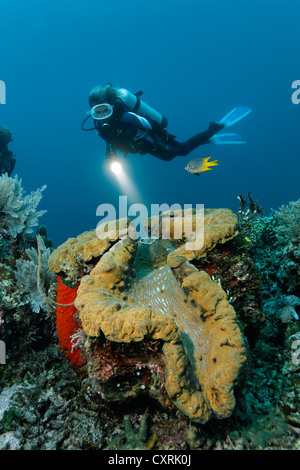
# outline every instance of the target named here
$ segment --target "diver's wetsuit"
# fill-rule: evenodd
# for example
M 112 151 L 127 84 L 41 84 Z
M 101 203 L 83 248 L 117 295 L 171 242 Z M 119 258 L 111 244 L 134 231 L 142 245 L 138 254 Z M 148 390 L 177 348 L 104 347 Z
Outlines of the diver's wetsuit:
M 107 124 L 97 124 L 98 134 L 106 141 L 107 145 L 106 155 L 109 156 L 116 150 L 122 151 L 125 155 L 129 153 L 150 154 L 162 160 L 169 161 L 178 156 L 185 156 L 202 144 L 209 143 L 209 139 L 225 126 L 214 122 L 211 122 L 207 130 L 196 135 L 186 141 L 181 143 L 175 140 L 175 136 L 169 135 L 166 130 L 156 123 L 129 111 L 124 111 L 117 120 L 113 120 Z

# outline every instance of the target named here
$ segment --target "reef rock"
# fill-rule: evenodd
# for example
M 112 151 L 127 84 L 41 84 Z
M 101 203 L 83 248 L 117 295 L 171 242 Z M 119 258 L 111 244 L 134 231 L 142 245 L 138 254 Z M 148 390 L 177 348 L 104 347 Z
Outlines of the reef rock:
M 143 245 L 130 236 L 125 237 L 122 230 L 112 239 L 98 240 L 95 232 L 88 232 L 62 245 L 51 256 L 49 264 L 51 270 L 57 273 L 75 286 L 80 281 L 74 304 L 82 327 L 81 338 L 73 349 L 80 348 L 81 355 L 85 358 L 89 377 L 97 382 L 100 394 L 107 400 L 125 400 L 143 393 L 155 397 L 166 407 L 171 402 L 194 422 L 206 423 L 212 417 L 225 418 L 230 416 L 235 406 L 234 387 L 246 358 L 242 335 L 237 325 L 235 311 L 229 303 L 221 286 L 212 280 L 208 274 L 192 265 L 189 260 L 203 256 L 218 243 L 222 243 L 236 235 L 236 217 L 229 210 L 208 210 L 204 217 L 205 230 L 204 243 L 200 250 L 189 251 L 182 247 L 190 240 L 191 232 L 186 232 L 181 241 L 175 240 L 172 250 L 161 240 L 156 240 L 153 245 Z M 145 259 L 152 260 L 147 266 Z M 158 236 L 164 239 L 159 229 Z M 191 214 L 191 224 L 195 214 Z
M 11 134 L 7 127 L 0 123 L 0 175 L 6 173 L 10 176 L 15 166 L 16 160 L 15 156 L 12 151 L 9 150 L 7 146 L 12 140 Z

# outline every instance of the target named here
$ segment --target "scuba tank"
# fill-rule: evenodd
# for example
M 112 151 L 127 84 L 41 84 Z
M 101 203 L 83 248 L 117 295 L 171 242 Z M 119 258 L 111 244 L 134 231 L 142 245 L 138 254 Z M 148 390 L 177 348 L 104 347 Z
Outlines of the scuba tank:
M 139 93 L 134 94 L 127 90 L 123 88 L 115 88 L 117 94 L 117 98 L 132 112 L 138 113 L 144 117 L 149 119 L 155 122 L 164 129 L 167 127 L 168 121 L 164 116 L 140 99 L 142 92 L 137 92 Z
M 106 116 L 103 117 L 104 111 L 107 112 L 113 105 L 113 116 L 118 120 L 121 116 L 125 108 L 130 112 L 138 114 L 140 118 L 148 119 L 153 130 L 159 134 L 163 133 L 167 141 L 169 137 L 167 130 L 168 120 L 160 113 L 140 99 L 140 96 L 144 93 L 140 91 L 134 94 L 123 88 L 113 87 L 111 83 L 109 83 L 105 86 L 100 85 L 93 88 L 89 95 L 89 102 L 91 109 L 81 125 L 81 129 L 86 131 L 97 130 L 100 132 L 100 128 L 105 131 L 107 130 L 102 128 L 106 125 Z M 85 128 L 84 125 L 87 120 L 92 117 L 94 117 L 95 127 L 91 128 Z M 108 129 L 111 123 L 107 123 L 107 127 Z M 108 113 L 108 119 L 112 115 Z

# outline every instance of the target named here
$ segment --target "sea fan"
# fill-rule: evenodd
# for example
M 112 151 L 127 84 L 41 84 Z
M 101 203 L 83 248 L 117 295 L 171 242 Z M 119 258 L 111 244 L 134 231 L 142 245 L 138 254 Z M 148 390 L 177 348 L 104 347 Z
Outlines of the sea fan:
M 22 186 L 22 180 L 19 180 L 17 175 L 13 178 L 9 177 L 6 173 L 0 177 L 0 234 L 5 235 L 8 233 L 14 238 L 21 233 L 31 233 L 33 227 L 38 225 L 38 218 L 43 215 L 46 211 L 37 211 L 36 209 L 42 197 L 42 192 L 46 189 L 46 185 L 32 192 L 28 195 L 24 196 L 24 190 Z
M 29 260 L 21 259 L 16 260 L 16 270 L 15 275 L 16 279 L 30 295 L 30 301 L 33 312 L 38 313 L 41 308 L 46 311 L 49 309 L 48 305 L 45 301 L 45 299 L 39 291 L 37 279 L 39 266 L 39 258 L 38 251 L 33 248 L 29 248 L 25 252 Z M 56 276 L 52 273 L 49 272 L 48 261 L 51 252 L 50 248 L 46 248 L 45 244 L 41 236 L 38 234 L 38 238 L 40 250 L 40 270 L 39 274 L 40 284 L 42 286 L 43 290 L 46 295 L 51 285 L 55 280 Z

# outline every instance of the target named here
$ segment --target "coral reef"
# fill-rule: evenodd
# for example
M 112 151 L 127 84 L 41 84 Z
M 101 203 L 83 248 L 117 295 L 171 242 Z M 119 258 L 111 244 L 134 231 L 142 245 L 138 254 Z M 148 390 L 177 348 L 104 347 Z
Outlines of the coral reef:
M 175 237 L 171 240 L 157 239 L 152 244 L 125 237 L 130 220 L 124 220 L 115 232 L 110 224 L 98 229 L 109 233 L 109 241 L 99 240 L 96 231 L 87 232 L 56 249 L 50 260 L 57 276 L 43 287 L 43 272 L 40 281 L 46 295 L 57 289 L 56 332 L 54 326 L 54 315 L 41 306 L 39 313 L 33 313 L 30 295 L 15 278 L 16 264 L 37 260 L 36 236 L 26 237 L 23 230 L 15 237 L 7 230 L 0 240 L 0 334 L 7 347 L 7 362 L 0 366 L 0 449 L 95 449 L 124 450 L 143 449 L 178 450 L 299 449 L 300 409 L 299 365 L 300 359 L 299 306 L 299 240 L 296 235 L 298 204 L 293 202 L 264 218 L 253 197 L 238 214 L 238 228 L 234 214 L 226 230 L 213 242 L 194 251 L 190 259 L 177 251 L 184 246 Z M 40 244 L 44 270 L 51 243 L 42 226 L 37 232 L 44 240 Z M 195 408 L 198 417 L 194 418 L 191 400 L 197 394 L 203 401 L 203 407 Z M 175 228 L 180 219 L 172 213 L 164 216 Z M 209 347 L 203 354 L 198 340 L 200 333 Z M 212 213 L 217 230 L 221 230 L 221 216 Z M 230 383 L 235 374 L 239 377 L 234 390 Z M 184 244 L 188 243 L 193 235 L 186 230 Z M 239 352 L 231 345 L 243 343 Z M 248 356 L 243 368 L 239 369 L 245 357 L 245 349 Z M 196 213 L 191 213 L 191 227 Z
M 28 241 L 27 232 L 33 232 L 33 227 L 37 225 L 39 217 L 45 212 L 35 210 L 42 196 L 42 190 L 38 190 L 30 195 L 24 196 L 21 182 L 17 177 L 11 178 L 5 174 L 0 177 L 0 207 L 1 213 L 0 238 L 0 338 L 5 341 L 10 360 L 21 353 L 33 349 L 38 349 L 53 341 L 54 324 L 38 291 L 37 286 L 38 255 L 35 247 L 36 239 Z M 45 294 L 51 295 L 51 289 L 55 288 L 53 281 L 53 274 L 48 271 L 48 259 L 50 251 L 46 244 L 48 243 L 46 230 L 44 226 L 38 230 L 40 243 L 42 250 L 40 276 L 40 282 L 45 290 Z M 20 332 L 24 333 L 20 342 Z M 26 249 L 29 244 L 31 248 Z
M 276 230 L 283 223 L 257 213 L 247 215 L 247 229 L 239 215 L 239 234 L 207 251 L 205 256 L 189 260 L 173 253 L 180 247 L 176 240 L 156 240 L 151 244 L 120 240 L 115 234 L 102 252 L 96 232 L 89 232 L 86 253 L 81 244 L 79 257 L 71 247 L 65 276 L 59 265 L 69 253 L 60 247 L 60 262 L 56 261 L 58 287 L 57 300 L 62 304 L 56 308 L 57 329 L 61 344 L 57 346 L 51 315 L 42 309 L 36 314 L 32 312 L 29 295 L 15 279 L 16 259 L 26 260 L 26 248 L 36 248 L 36 238 L 25 239 L 22 233 L 15 238 L 8 235 L 0 240 L 0 262 L 1 314 L 5 321 L 0 324 L 1 337 L 6 340 L 8 357 L 6 365 L 0 365 L 0 449 L 147 449 L 174 450 L 205 449 L 209 450 L 266 449 L 299 449 L 299 352 L 295 346 L 300 339 L 298 326 L 299 302 L 297 270 L 283 282 L 280 273 L 280 262 L 285 268 L 292 259 L 297 266 L 296 243 L 292 241 L 293 252 L 277 237 Z M 198 310 L 196 302 L 201 302 L 206 325 L 215 318 L 213 297 L 208 293 L 207 298 L 212 305 L 211 315 L 204 311 L 203 291 L 194 289 L 194 277 L 200 275 L 202 285 L 208 284 L 209 292 L 213 286 L 222 297 L 226 295 L 229 317 L 232 306 L 237 314 L 234 318 L 243 333 L 247 356 L 243 375 L 235 388 L 236 406 L 227 420 L 211 419 L 205 424 L 193 423 L 173 404 L 166 388 L 165 350 L 171 342 L 153 338 L 147 332 L 140 341 L 120 342 L 107 339 L 101 329 L 99 336 L 88 336 L 81 327 L 79 315 L 73 303 L 76 298 L 79 282 L 94 277 L 95 272 L 107 279 L 119 276 L 116 286 L 104 287 L 108 294 L 105 312 L 108 318 L 112 300 L 117 299 L 115 316 L 128 304 L 143 312 L 151 310 L 151 318 L 172 309 L 167 321 L 175 325 L 174 334 L 188 350 L 190 344 L 182 331 L 185 323 L 178 321 L 178 309 L 189 314 Z M 50 244 L 45 231 L 42 227 L 39 231 L 47 248 Z M 117 250 L 128 243 L 133 249 L 132 253 Z M 187 376 L 191 387 L 195 386 L 196 374 Z M 126 253 L 128 257 L 127 271 L 122 260 Z M 198 371 L 187 361 L 189 371 Z M 90 285 L 85 281 L 87 298 Z M 88 242 L 96 248 L 92 254 Z M 202 388 L 209 394 L 209 385 Z M 111 328 L 107 320 L 106 332 Z M 100 267 L 108 269 L 101 273 Z M 190 299 L 196 297 L 195 305 Z M 288 315 L 283 314 L 288 307 Z
M 103 436 L 102 425 L 97 412 L 86 408 L 86 402 L 80 390 L 78 378 L 54 347 L 51 347 L 37 355 L 24 355 L 18 364 L 13 363 L 5 369 L 6 373 L 6 388 L 0 391 L 0 449 L 27 450 L 53 450 L 100 449 L 103 444 Z M 3 384 L 3 377 L 0 370 L 0 388 Z
M 249 242 L 249 253 L 251 257 L 255 262 L 262 276 L 262 280 L 266 287 L 266 291 L 271 287 L 273 294 L 286 295 L 293 295 L 300 296 L 300 238 L 299 234 L 300 218 L 300 200 L 292 202 L 287 206 L 283 206 L 277 211 L 272 211 L 269 217 L 258 216 L 252 221 L 251 230 L 247 229 L 247 222 L 243 219 L 240 220 L 240 226 L 242 231 L 247 230 L 247 237 Z
M 7 173 L 9 177 L 15 168 L 16 158 L 12 151 L 8 150 L 8 144 L 12 141 L 12 137 L 10 132 L 6 126 L 0 123 L 0 175 Z
M 130 238 L 106 242 L 105 250 L 101 247 L 103 240 L 96 242 L 95 233 L 88 232 L 65 244 L 52 254 L 49 263 L 51 269 L 61 274 L 65 271 L 68 282 L 77 282 L 84 262 L 97 258 L 105 251 L 100 260 L 94 261 L 95 267 L 81 279 L 75 302 L 84 333 L 90 337 L 104 336 L 108 341 L 120 343 L 141 342 L 149 339 L 163 342 L 162 350 L 165 368 L 164 388 L 175 405 L 195 422 L 205 422 L 213 416 L 224 418 L 230 416 L 235 405 L 233 389 L 245 359 L 245 353 L 241 334 L 235 322 L 235 312 L 227 301 L 225 292 L 205 274 L 189 263 L 190 252 L 186 257 L 180 256 L 185 250 L 170 252 L 164 266 L 145 273 L 145 269 L 139 270 L 136 263 L 138 243 Z M 205 244 L 201 256 L 216 245 L 235 235 L 236 217 L 229 211 L 210 210 L 206 214 L 207 218 Z M 88 366 L 91 376 L 97 377 L 94 356 L 99 357 L 98 347 L 103 348 L 103 339 L 97 341 L 84 353 L 88 358 Z M 141 373 L 142 382 L 141 389 L 145 393 L 149 387 L 153 392 L 153 384 Z M 184 237 L 184 244 L 189 240 L 190 232 Z M 103 382 L 104 374 L 100 371 L 98 377 Z M 200 253 L 193 251 L 193 257 L 199 257 Z M 148 369 L 141 360 L 139 366 Z
M 247 381 L 251 389 L 259 384 L 265 387 L 251 396 L 245 392 L 245 407 L 248 417 L 257 413 L 272 413 L 276 402 L 276 419 L 281 421 L 281 430 L 286 429 L 286 420 L 290 423 L 298 423 L 289 428 L 291 433 L 298 436 L 300 399 L 299 377 L 297 379 L 297 368 L 293 363 L 294 352 L 292 348 L 293 340 L 299 333 L 299 314 L 300 300 L 299 296 L 300 274 L 299 256 L 300 240 L 298 236 L 299 230 L 299 201 L 289 203 L 287 207 L 283 206 L 277 211 L 272 211 L 270 217 L 263 217 L 259 213 L 253 220 L 249 231 L 247 220 L 240 218 L 240 232 L 247 232 L 247 250 L 260 274 L 261 283 L 262 308 L 264 321 L 254 336 L 253 331 L 249 338 L 251 342 L 252 370 L 252 380 Z
M 108 445 L 108 450 L 146 450 L 149 446 L 146 441 L 147 439 L 147 412 L 141 417 L 140 426 L 137 432 L 134 429 L 130 421 L 128 416 L 124 416 L 124 432 L 118 433 L 113 436 Z

